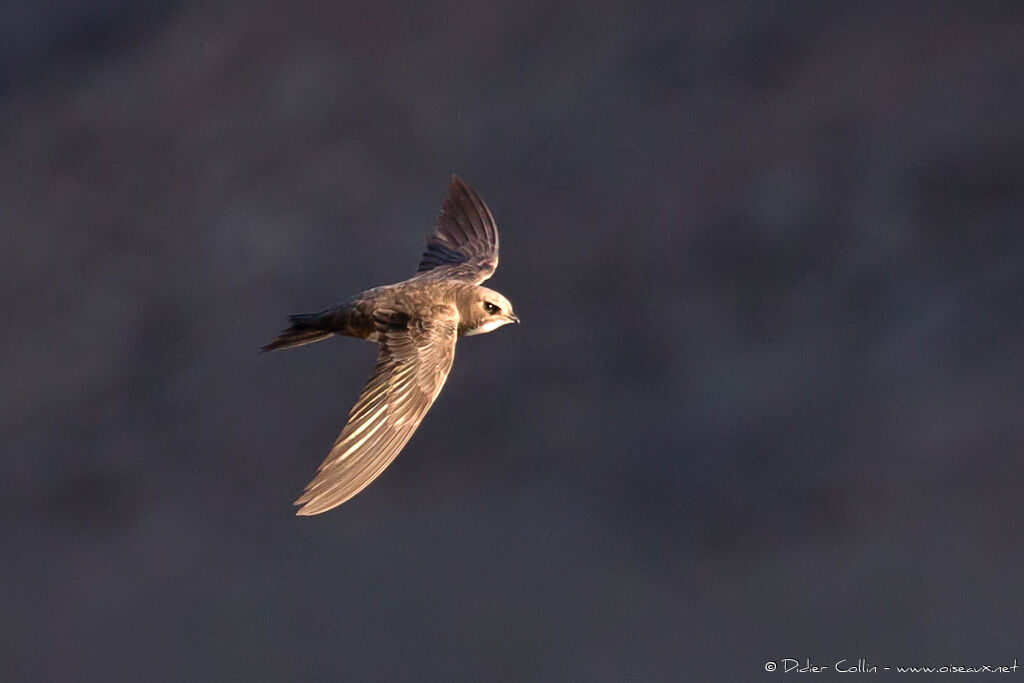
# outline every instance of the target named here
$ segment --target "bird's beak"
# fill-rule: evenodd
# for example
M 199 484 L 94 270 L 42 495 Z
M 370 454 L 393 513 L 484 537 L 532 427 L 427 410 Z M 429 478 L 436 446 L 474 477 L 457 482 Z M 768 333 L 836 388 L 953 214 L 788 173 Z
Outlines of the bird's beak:
M 516 314 L 512 313 L 507 316 L 513 323 L 520 324 L 520 319 Z

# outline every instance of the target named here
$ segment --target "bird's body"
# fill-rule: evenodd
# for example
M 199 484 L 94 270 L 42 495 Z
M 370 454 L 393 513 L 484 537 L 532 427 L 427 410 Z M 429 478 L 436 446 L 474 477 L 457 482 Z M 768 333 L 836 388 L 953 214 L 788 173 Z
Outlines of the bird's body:
M 295 338 L 282 334 L 283 339 L 269 343 L 263 350 L 274 350 L 299 346 L 321 340 L 332 334 L 354 337 L 376 342 L 380 342 L 380 333 L 375 322 L 378 311 L 394 311 L 408 314 L 416 318 L 426 318 L 432 315 L 431 308 L 453 306 L 459 309 L 459 323 L 458 336 L 477 334 L 491 329 L 468 328 L 461 321 L 472 320 L 472 304 L 483 296 L 489 295 L 496 299 L 502 297 L 498 293 L 483 287 L 457 281 L 414 278 L 397 284 L 375 287 L 355 295 L 331 308 L 317 313 L 291 316 L 292 328 L 285 332 L 290 334 L 305 329 L 316 334 L 316 338 Z
M 510 322 L 519 322 L 509 302 L 500 294 L 478 284 L 493 274 L 498 262 L 498 230 L 486 205 L 466 183 L 454 177 L 434 234 L 430 236 L 417 274 L 403 282 L 369 289 L 319 313 L 291 316 L 292 326 L 264 347 L 264 351 L 296 347 L 319 341 L 336 334 L 366 339 L 381 345 L 374 372 L 349 415 L 349 420 L 320 469 L 296 503 L 303 506 L 297 514 L 319 514 L 348 500 L 375 479 L 403 448 L 444 385 L 453 360 L 455 344 L 459 337 L 488 332 Z

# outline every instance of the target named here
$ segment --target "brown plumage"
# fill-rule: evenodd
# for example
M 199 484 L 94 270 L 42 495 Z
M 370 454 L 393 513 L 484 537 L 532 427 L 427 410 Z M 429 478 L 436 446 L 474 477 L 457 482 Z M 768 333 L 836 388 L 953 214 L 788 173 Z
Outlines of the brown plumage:
M 264 347 L 264 351 L 296 347 L 319 341 L 336 334 L 367 339 L 381 344 L 376 365 L 345 426 L 316 475 L 296 503 L 302 506 L 297 515 L 315 515 L 342 504 L 371 483 L 393 460 L 409 440 L 445 383 L 453 360 L 456 341 L 461 336 L 484 333 L 518 320 L 505 296 L 479 285 L 494 273 L 498 262 L 498 231 L 492 215 L 475 191 L 457 176 L 453 178 L 434 232 L 429 238 L 417 274 L 408 280 L 364 291 L 321 313 L 291 316 L 292 326 Z

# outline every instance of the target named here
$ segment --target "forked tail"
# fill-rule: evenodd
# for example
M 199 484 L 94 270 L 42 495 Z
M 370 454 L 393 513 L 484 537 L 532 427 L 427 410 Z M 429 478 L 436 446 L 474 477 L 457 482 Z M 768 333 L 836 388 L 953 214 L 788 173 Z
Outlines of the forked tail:
M 292 326 L 283 331 L 274 339 L 262 348 L 261 352 L 298 347 L 320 341 L 331 336 L 334 332 L 321 326 L 323 317 L 322 313 L 306 314 L 288 316 Z

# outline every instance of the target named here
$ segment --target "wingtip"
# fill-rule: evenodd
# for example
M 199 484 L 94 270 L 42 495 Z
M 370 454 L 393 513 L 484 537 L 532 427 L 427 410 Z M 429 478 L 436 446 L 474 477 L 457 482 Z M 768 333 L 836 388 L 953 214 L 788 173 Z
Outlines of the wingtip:
M 309 501 L 304 499 L 304 497 L 301 497 L 292 503 L 300 508 L 295 512 L 295 516 L 311 516 L 317 514 L 317 512 L 312 511 L 309 505 Z

